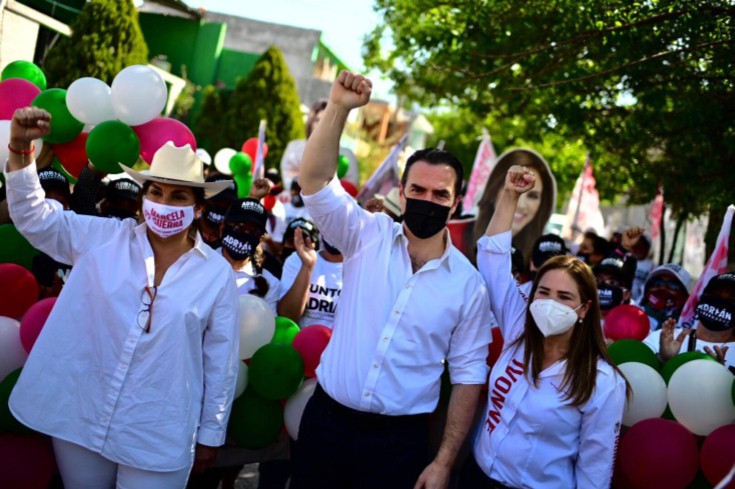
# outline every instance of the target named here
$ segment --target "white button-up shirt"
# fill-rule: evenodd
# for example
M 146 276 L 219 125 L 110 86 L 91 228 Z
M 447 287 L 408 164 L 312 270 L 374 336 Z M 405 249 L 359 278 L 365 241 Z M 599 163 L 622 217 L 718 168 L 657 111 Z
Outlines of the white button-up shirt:
M 33 164 L 26 168 L 6 174 L 8 205 L 13 222 L 31 244 L 60 262 L 73 264 L 72 272 L 28 358 L 9 402 L 11 411 L 23 423 L 38 431 L 84 446 L 116 462 L 146 470 L 167 471 L 180 470 L 192 464 L 195 442 L 215 447 L 223 443 L 237 376 L 239 331 L 237 291 L 231 266 L 196 235 L 195 246 L 170 266 L 157 290 L 152 309 L 150 332 L 146 334 L 138 324 L 143 288 L 153 282 L 154 258 L 144 224 L 136 226 L 134 221 L 85 216 L 63 211 L 55 201 L 45 200 Z
M 505 339 L 504 348 L 490 375 L 487 403 L 480 424 L 476 427 L 473 451 L 478 464 L 488 476 L 514 488 L 609 488 L 611 480 L 615 451 L 625 403 L 625 381 L 603 360 L 598 360 L 596 386 L 593 395 L 583 407 L 574 407 L 564 400 L 564 392 L 560 391 L 566 367 L 566 360 L 557 362 L 540 373 L 536 387 L 525 374 L 523 344 L 516 347 L 509 346 L 523 333 L 527 304 L 511 274 L 511 231 L 490 237 L 483 237 L 478 242 L 478 268 L 489 285 L 492 308 Z
M 418 272 L 413 273 L 403 227 L 382 213 L 372 214 L 362 209 L 344 190 L 336 178 L 328 186 L 311 196 L 304 196 L 305 203 L 326 240 L 341 251 L 344 257 L 342 292 L 331 339 L 322 356 L 317 375 L 325 391 L 338 402 L 357 410 L 394 415 L 428 413 L 435 409 L 438 400 L 444 359 L 448 362 L 452 382 L 456 384 L 483 384 L 487 376 L 487 346 L 491 340 L 488 296 L 482 278 L 463 255 L 449 242 L 442 256 L 427 263 Z

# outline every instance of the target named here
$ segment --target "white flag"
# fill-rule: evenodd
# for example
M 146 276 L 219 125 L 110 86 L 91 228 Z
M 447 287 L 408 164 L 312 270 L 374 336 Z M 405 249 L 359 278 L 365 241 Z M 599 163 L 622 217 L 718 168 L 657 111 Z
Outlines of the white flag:
M 600 210 L 599 194 L 595 187 L 596 183 L 593 173 L 593 167 L 589 155 L 585 162 L 585 167 L 577 180 L 567 208 L 566 219 L 566 223 L 562 230 L 562 237 L 571 241 L 575 241 L 578 236 L 589 229 L 593 229 L 598 235 L 603 235 L 604 231 L 604 219 Z
M 469 181 L 467 186 L 467 190 L 463 200 L 463 214 L 468 214 L 477 215 L 479 210 L 478 206 L 488 180 L 497 159 L 497 155 L 488 132 L 483 127 L 481 141 L 477 151 Z
M 264 148 L 265 140 L 266 124 L 266 120 L 261 120 L 259 125 L 258 140 L 256 156 L 256 159 L 254 163 L 253 174 L 253 178 L 256 179 L 264 178 L 265 169 L 264 166 Z

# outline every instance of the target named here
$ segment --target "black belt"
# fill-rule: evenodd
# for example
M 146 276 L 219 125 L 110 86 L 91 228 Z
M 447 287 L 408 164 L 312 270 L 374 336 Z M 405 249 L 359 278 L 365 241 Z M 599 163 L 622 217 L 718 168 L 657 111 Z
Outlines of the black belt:
M 318 383 L 317 383 L 312 399 L 321 404 L 326 408 L 329 414 L 346 422 L 367 429 L 385 429 L 389 430 L 399 428 L 424 428 L 428 427 L 428 414 L 398 415 L 388 415 L 361 411 L 353 409 L 342 404 L 330 397 Z

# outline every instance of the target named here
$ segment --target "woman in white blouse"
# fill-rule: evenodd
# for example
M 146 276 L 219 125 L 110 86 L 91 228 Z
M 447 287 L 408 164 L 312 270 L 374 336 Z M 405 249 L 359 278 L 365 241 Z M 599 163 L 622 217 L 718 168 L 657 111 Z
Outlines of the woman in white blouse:
M 189 146 L 177 148 L 169 142 L 155 154 L 148 175 L 124 169 L 143 186 L 142 214 L 146 222 L 137 226 L 133 219 L 120 220 L 77 215 L 44 198 L 33 160 L 33 141 L 50 133 L 50 114 L 36 107 L 17 110 L 11 123 L 10 154 L 5 173 L 10 214 L 19 231 L 37 248 L 59 261 L 75 267 L 32 350 L 10 398 L 9 407 L 18 420 L 33 429 L 51 436 L 65 488 L 183 488 L 192 466 L 198 471 L 212 463 L 224 438 L 236 382 L 239 338 L 238 303 L 233 273 L 227 262 L 204 243 L 191 224 L 204 199 L 224 189 L 230 182 L 204 183 L 202 163 Z
M 519 291 L 511 274 L 511 229 L 516 206 L 520 195 L 534 187 L 535 173 L 526 167 L 514 166 L 508 170 L 503 190 L 485 236 L 478 241 L 478 267 L 488 285 L 492 310 L 498 321 L 505 340 L 505 346 L 490 375 L 487 404 L 476 429 L 473 450 L 474 460 L 468 461 L 463 477 L 462 488 L 586 488 L 609 487 L 613 470 L 614 456 L 626 398 L 626 381 L 607 355 L 600 322 L 600 313 L 594 277 L 588 266 L 576 258 L 565 256 L 554 257 L 541 268 L 533 285 L 530 305 Z

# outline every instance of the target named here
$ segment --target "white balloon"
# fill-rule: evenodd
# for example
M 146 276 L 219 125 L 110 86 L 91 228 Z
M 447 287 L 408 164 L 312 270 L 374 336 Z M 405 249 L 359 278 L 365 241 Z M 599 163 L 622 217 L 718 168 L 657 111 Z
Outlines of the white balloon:
M 76 80 L 70 85 L 67 91 L 66 100 L 67 105 L 70 112 L 76 119 L 88 125 L 96 125 L 102 122 L 116 119 L 116 115 L 112 105 L 111 88 L 105 83 L 98 79 L 90 77 L 84 77 Z
M 0 120 L 0 164 L 3 164 L 9 157 L 10 152 L 9 151 L 8 145 L 10 141 L 10 129 L 11 121 L 7 120 Z M 34 154 L 34 158 L 38 158 L 43 147 L 43 139 L 36 139 L 33 143 L 35 149 Z
M 251 358 L 256 351 L 262 346 L 268 344 L 271 340 L 275 331 L 275 316 L 266 302 L 262 299 L 253 295 L 247 294 L 239 296 L 240 320 L 240 358 L 243 360 Z
M 23 366 L 27 358 L 28 354 L 23 347 L 20 338 L 20 323 L 13 319 L 5 317 L 0 317 L 0 381 L 2 381 L 8 374 Z
M 166 84 L 162 78 L 156 71 L 149 67 L 141 65 L 135 65 L 124 68 L 114 79 L 111 88 L 111 94 L 112 106 L 117 117 L 123 122 L 132 126 L 140 125 L 148 122 L 160 115 L 166 104 L 168 94 Z
M 633 392 L 631 399 L 626 404 L 622 424 L 629 427 L 641 420 L 660 417 L 665 410 L 667 403 L 667 388 L 665 382 L 659 373 L 648 365 L 638 362 L 625 362 L 618 367 L 626 377 Z
M 196 154 L 204 164 L 209 165 L 213 164 L 212 163 L 212 159 L 208 152 L 203 148 L 199 148 L 196 150 Z
M 245 390 L 248 384 L 248 366 L 243 361 L 239 361 L 236 388 L 235 395 L 235 399 L 239 397 Z
M 221 173 L 227 175 L 231 175 L 232 173 L 229 166 L 229 160 L 238 152 L 234 149 L 230 148 L 222 148 L 215 154 L 214 161 L 215 168 Z
M 312 378 L 304 381 L 297 391 L 293 395 L 289 397 L 284 407 L 284 423 L 287 431 L 292 439 L 297 440 L 301 419 L 307 403 L 312 396 L 314 392 L 317 382 L 317 378 Z
M 678 368 L 671 377 L 668 387 L 668 400 L 670 408 L 676 420 L 696 435 L 706 436 L 719 427 L 735 421 L 735 406 L 732 401 L 731 394 L 733 376 L 726 367 L 716 362 L 701 359 L 688 362 Z

